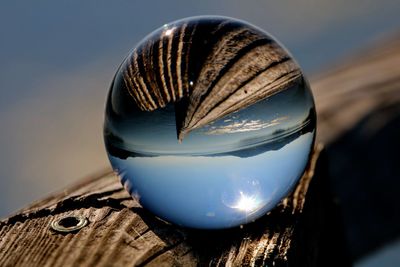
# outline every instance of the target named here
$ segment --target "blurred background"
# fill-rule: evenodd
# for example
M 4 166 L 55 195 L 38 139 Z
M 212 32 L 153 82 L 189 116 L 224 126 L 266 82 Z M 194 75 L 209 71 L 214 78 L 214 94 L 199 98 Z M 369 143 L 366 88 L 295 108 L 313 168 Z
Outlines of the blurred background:
M 312 77 L 352 54 L 381 40 L 397 34 L 400 30 L 400 0 L 343 0 L 253 1 L 225 0 L 181 1 L 177 0 L 117 1 L 12 1 L 2 0 L 0 6 L 0 217 L 4 217 L 33 201 L 38 199 L 55 190 L 59 190 L 81 178 L 109 167 L 102 140 L 102 126 L 104 103 L 107 91 L 116 69 L 130 49 L 148 33 L 168 22 L 188 16 L 209 14 L 230 16 L 248 21 L 270 32 L 290 50 L 308 76 Z M 357 266 L 397 266 L 400 262 L 400 242 L 397 236 L 361 251 L 351 235 L 355 226 L 348 228 L 349 248 Z M 337 142 L 339 149 L 347 139 L 342 139 Z M 346 185 L 340 182 L 335 188 Z

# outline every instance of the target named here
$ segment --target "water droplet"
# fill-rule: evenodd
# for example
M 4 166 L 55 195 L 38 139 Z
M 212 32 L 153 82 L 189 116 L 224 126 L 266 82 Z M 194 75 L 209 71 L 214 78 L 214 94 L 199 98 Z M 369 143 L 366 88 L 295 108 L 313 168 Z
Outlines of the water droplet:
M 267 33 L 245 22 L 223 17 L 198 17 L 185 19 L 165 25 L 148 36 L 129 54 L 116 73 L 107 99 L 104 132 L 105 142 L 110 161 L 125 187 L 143 206 L 164 220 L 187 227 L 216 229 L 234 227 L 256 220 L 276 206 L 293 188 L 305 169 L 314 142 L 316 118 L 312 95 L 299 67 L 284 48 Z

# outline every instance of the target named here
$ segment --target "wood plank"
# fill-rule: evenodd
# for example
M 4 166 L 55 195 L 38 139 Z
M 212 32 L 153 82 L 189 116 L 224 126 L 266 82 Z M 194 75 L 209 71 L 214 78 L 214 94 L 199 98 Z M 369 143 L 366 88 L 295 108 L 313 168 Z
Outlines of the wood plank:
M 345 229 L 346 239 L 349 254 L 354 261 L 364 261 L 395 243 L 399 238 L 400 211 L 397 200 L 400 174 L 398 151 L 400 150 L 400 70 L 400 35 L 382 43 L 376 43 L 376 48 L 365 49 L 318 77 L 318 83 L 313 83 L 316 90 L 317 106 L 319 113 L 319 129 L 320 139 L 324 139 L 328 156 L 329 176 L 331 183 L 331 189 L 342 206 L 340 210 Z
M 342 246 L 338 245 L 334 250 L 328 249 L 341 241 L 335 238 L 335 233 L 341 232 L 333 225 L 335 215 L 331 212 L 323 157 L 319 158 L 320 147 L 316 148 L 309 167 L 294 192 L 269 214 L 254 223 L 247 225 L 242 229 L 236 229 L 225 231 L 196 231 L 175 227 L 155 218 L 132 200 L 119 183 L 118 179 L 107 170 L 63 191 L 35 203 L 0 222 L 0 266 L 94 266 L 116 266 L 135 265 L 164 266 L 220 265 L 237 266 L 241 265 L 254 266 L 326 266 L 338 264 L 335 260 L 341 260 L 341 254 L 333 257 L 331 253 L 339 253 Z M 363 115 L 379 106 L 400 102 L 399 84 L 400 38 L 396 38 L 383 45 L 378 45 L 376 49 L 369 50 L 313 80 L 312 86 L 316 100 L 319 117 L 318 139 L 329 143 L 356 123 Z M 52 221 L 64 215 L 82 215 L 88 218 L 90 224 L 76 232 L 64 234 L 51 231 L 49 226 Z M 329 257 L 329 261 L 320 262 Z
M 358 52 L 358 54 L 336 64 L 336 66 L 316 76 L 311 80 L 311 84 L 317 108 L 318 122 L 318 139 L 326 144 L 329 144 L 342 134 L 353 127 L 357 122 L 367 114 L 379 108 L 400 103 L 400 36 L 396 36 L 391 39 L 378 43 L 373 46 Z
M 305 208 L 306 194 L 321 194 L 320 186 L 312 193 L 308 189 L 314 176 L 321 147 L 317 146 L 306 172 L 294 192 L 269 214 L 256 222 L 247 225 L 242 228 L 220 231 L 202 231 L 179 228 L 161 221 L 140 207 L 121 186 L 117 178 L 111 173 L 106 173 L 82 182 L 60 194 L 56 194 L 43 201 L 37 203 L 0 223 L 0 266 L 123 266 L 130 265 L 141 266 L 145 265 L 154 266 L 230 265 L 269 266 L 300 266 L 300 261 L 306 266 L 316 266 L 318 243 L 321 228 L 322 202 L 310 202 L 310 207 Z M 50 227 L 50 222 L 67 215 L 83 215 L 90 221 L 87 226 L 76 232 L 64 234 L 53 231 Z M 308 236 L 306 242 L 294 237 L 297 235 Z M 312 228 L 303 226 L 305 220 L 312 224 Z M 310 229 L 311 233 L 304 233 L 303 229 Z M 314 219 L 309 221 L 308 216 Z

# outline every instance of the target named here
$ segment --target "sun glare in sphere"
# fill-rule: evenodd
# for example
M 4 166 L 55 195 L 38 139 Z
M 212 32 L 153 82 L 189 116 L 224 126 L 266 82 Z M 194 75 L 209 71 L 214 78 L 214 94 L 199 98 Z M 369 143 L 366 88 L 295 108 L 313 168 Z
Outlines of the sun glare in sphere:
M 240 197 L 238 201 L 238 202 L 232 207 L 241 211 L 248 212 L 252 212 L 260 208 L 260 204 L 261 204 L 259 200 L 257 200 L 257 196 L 255 195 L 251 195 L 251 196 L 244 194 L 241 190 L 240 193 Z

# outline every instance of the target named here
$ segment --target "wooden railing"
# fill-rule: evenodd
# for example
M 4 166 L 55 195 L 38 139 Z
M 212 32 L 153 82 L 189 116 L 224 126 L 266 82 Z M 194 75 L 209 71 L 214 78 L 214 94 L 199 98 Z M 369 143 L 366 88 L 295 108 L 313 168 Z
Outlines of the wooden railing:
M 222 231 L 198 231 L 180 228 L 161 221 L 140 207 L 121 186 L 117 178 L 108 170 L 83 180 L 77 184 L 30 205 L 0 222 L 0 266 L 194 266 L 198 265 L 213 266 L 349 266 L 340 219 L 330 193 L 325 158 L 321 142 L 328 146 L 366 115 L 380 107 L 400 103 L 400 38 L 395 38 L 364 51 L 311 80 L 311 85 L 316 101 L 318 117 L 318 142 L 306 171 L 296 188 L 278 207 L 260 219 L 241 228 Z

